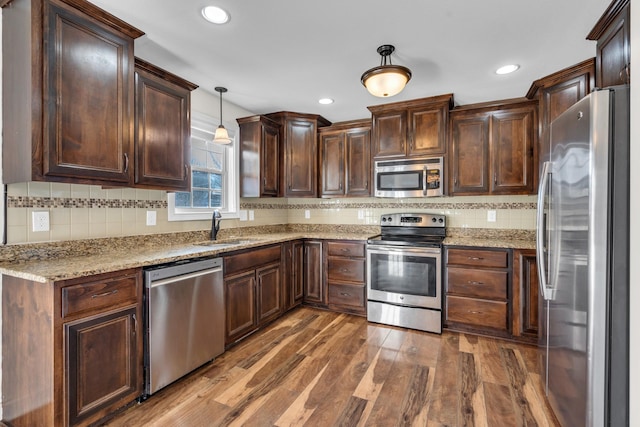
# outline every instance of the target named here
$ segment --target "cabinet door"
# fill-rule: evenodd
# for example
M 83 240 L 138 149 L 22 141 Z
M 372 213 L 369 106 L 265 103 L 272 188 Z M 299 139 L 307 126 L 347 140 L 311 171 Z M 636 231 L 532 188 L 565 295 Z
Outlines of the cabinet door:
M 257 328 L 258 323 L 256 317 L 255 294 L 255 269 L 245 273 L 230 277 L 225 278 L 225 298 L 226 320 L 225 342 L 227 345 Z
M 260 170 L 261 176 L 261 189 L 260 196 L 268 196 L 277 197 L 280 192 L 280 173 L 279 169 L 280 161 L 280 131 L 279 127 L 265 123 L 262 125 L 261 158 L 261 166 Z
M 346 181 L 347 183 L 345 196 L 369 196 L 371 192 L 369 182 L 370 182 L 371 168 L 370 145 L 370 129 L 348 131 L 346 134 Z
M 119 401 L 123 404 L 136 398 L 142 393 L 142 374 L 140 341 L 138 338 L 137 307 L 95 316 L 66 324 L 64 328 L 66 367 L 66 379 L 68 394 L 67 406 L 68 424 L 73 425 L 84 422 L 94 414 Z
M 377 113 L 373 115 L 373 140 L 372 142 L 374 158 L 385 158 L 404 157 L 406 154 L 406 113 L 403 109 L 397 111 L 393 111 Z
M 305 256 L 304 267 L 305 288 L 304 297 L 305 302 L 320 304 L 325 304 L 326 299 L 325 296 L 323 270 L 323 259 L 322 242 L 318 241 L 307 241 L 304 245 Z
M 452 131 L 451 158 L 451 167 L 452 171 L 451 184 L 452 192 L 456 194 L 488 194 L 489 190 L 488 176 L 489 166 L 489 130 L 490 114 L 477 114 L 473 115 L 457 115 L 451 118 Z
M 190 125 L 189 121 L 190 99 L 190 91 L 137 68 L 135 77 L 136 93 L 135 179 L 136 185 L 166 189 L 190 191 Z
M 45 102 L 43 114 L 44 118 L 42 165 L 42 174 L 49 179 L 82 182 L 96 182 L 128 184 L 133 182 L 133 74 L 133 40 L 64 4 L 55 0 L 47 3 L 44 63 L 45 68 L 44 91 Z
M 285 158 L 287 182 L 286 185 L 286 197 L 315 197 L 317 194 L 316 187 L 317 173 L 316 126 L 314 121 L 295 119 L 286 121 L 286 153 Z
M 533 192 L 533 155 L 534 123 L 536 123 L 536 116 L 533 108 L 500 111 L 493 113 L 491 126 L 492 132 L 490 145 L 492 163 L 491 190 L 491 194 L 528 194 Z
M 440 154 L 444 154 L 446 150 L 446 139 L 447 113 L 445 109 L 441 108 L 429 108 L 425 109 L 413 109 L 408 112 L 408 120 L 409 128 L 408 132 L 409 138 L 409 145 L 408 156 L 424 156 Z
M 258 322 L 261 323 L 276 317 L 282 312 L 281 297 L 281 276 L 280 263 L 260 268 L 256 270 L 258 310 Z
M 345 187 L 344 183 L 345 177 L 345 134 L 341 132 L 339 133 L 325 134 L 321 136 L 320 147 L 321 157 L 321 196 L 327 196 L 345 195 Z
M 539 329 L 539 316 L 540 312 L 538 274 L 536 255 L 535 250 L 516 250 L 514 254 L 513 295 L 513 335 L 519 337 L 528 338 L 533 342 L 537 342 Z
M 629 67 L 630 59 L 630 30 L 629 7 L 627 4 L 619 13 L 610 25 L 606 32 L 599 38 L 597 43 L 596 66 L 596 86 L 601 88 L 629 83 L 630 71 Z

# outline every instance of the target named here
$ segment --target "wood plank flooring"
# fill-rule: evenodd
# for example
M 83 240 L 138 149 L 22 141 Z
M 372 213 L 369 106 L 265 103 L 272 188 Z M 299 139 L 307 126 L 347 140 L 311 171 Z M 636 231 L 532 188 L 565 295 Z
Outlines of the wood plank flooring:
M 368 323 L 365 318 L 304 307 L 290 312 L 264 330 L 249 337 L 217 359 L 108 421 L 109 426 L 375 426 L 556 426 L 544 397 L 542 380 L 539 374 L 539 356 L 535 347 L 470 335 L 448 332 L 438 335 Z

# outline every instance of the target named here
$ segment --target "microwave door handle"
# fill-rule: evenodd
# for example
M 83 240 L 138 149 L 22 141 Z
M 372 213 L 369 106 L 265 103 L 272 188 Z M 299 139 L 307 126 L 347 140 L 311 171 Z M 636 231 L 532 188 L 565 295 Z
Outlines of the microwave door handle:
M 423 195 L 426 196 L 427 196 L 428 191 L 427 182 L 427 166 L 424 166 L 423 173 Z
M 550 162 L 546 161 L 543 165 L 540 182 L 538 190 L 537 211 L 536 220 L 536 249 L 539 279 L 539 285 L 541 293 L 545 300 L 551 299 L 548 290 L 547 264 L 545 257 L 545 253 L 544 248 L 549 244 L 546 240 L 548 236 L 544 219 L 544 214 L 545 207 L 544 202 L 549 188 Z

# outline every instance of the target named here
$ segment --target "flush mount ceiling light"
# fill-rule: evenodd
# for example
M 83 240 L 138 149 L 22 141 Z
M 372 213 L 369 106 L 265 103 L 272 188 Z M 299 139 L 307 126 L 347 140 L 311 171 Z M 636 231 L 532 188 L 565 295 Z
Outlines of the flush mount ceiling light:
M 496 74 L 502 75 L 504 74 L 508 74 L 514 72 L 520 68 L 519 65 L 515 64 L 511 64 L 500 67 L 496 70 Z
M 205 19 L 210 22 L 216 24 L 223 24 L 229 21 L 229 15 L 226 11 L 219 7 L 213 6 L 207 6 L 202 9 L 202 14 Z
M 214 90 L 220 93 L 220 124 L 216 130 L 215 135 L 213 141 L 214 143 L 223 144 L 230 144 L 232 141 L 228 134 L 226 129 L 222 123 L 222 94 L 228 91 L 223 87 L 215 87 Z
M 329 98 L 322 98 L 318 100 L 319 103 L 324 105 L 328 105 L 333 103 L 334 101 L 333 99 Z
M 388 97 L 396 95 L 403 90 L 405 86 L 411 78 L 412 74 L 410 70 L 404 66 L 392 65 L 390 56 L 396 48 L 392 45 L 383 45 L 378 47 L 377 51 L 381 56 L 381 62 L 380 66 L 369 69 L 361 76 L 361 82 L 372 95 L 379 97 Z

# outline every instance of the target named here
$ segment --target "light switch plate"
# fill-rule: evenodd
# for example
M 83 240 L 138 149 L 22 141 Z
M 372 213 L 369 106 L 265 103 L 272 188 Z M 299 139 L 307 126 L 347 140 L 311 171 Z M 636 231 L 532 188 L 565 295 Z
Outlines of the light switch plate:
M 254 215 L 254 211 L 252 210 L 250 210 L 248 211 L 249 215 L 249 221 L 254 221 L 255 217 Z
M 32 212 L 32 232 L 42 232 L 50 230 L 49 217 L 49 211 L 42 211 L 40 212 Z
M 496 211 L 494 210 L 490 210 L 488 211 L 487 212 L 487 221 L 490 222 L 496 222 Z
M 363 220 L 364 218 L 364 211 L 363 209 L 359 209 L 358 212 L 358 218 L 359 220 Z
M 156 224 L 156 211 L 146 211 L 146 225 L 149 226 L 155 226 Z

